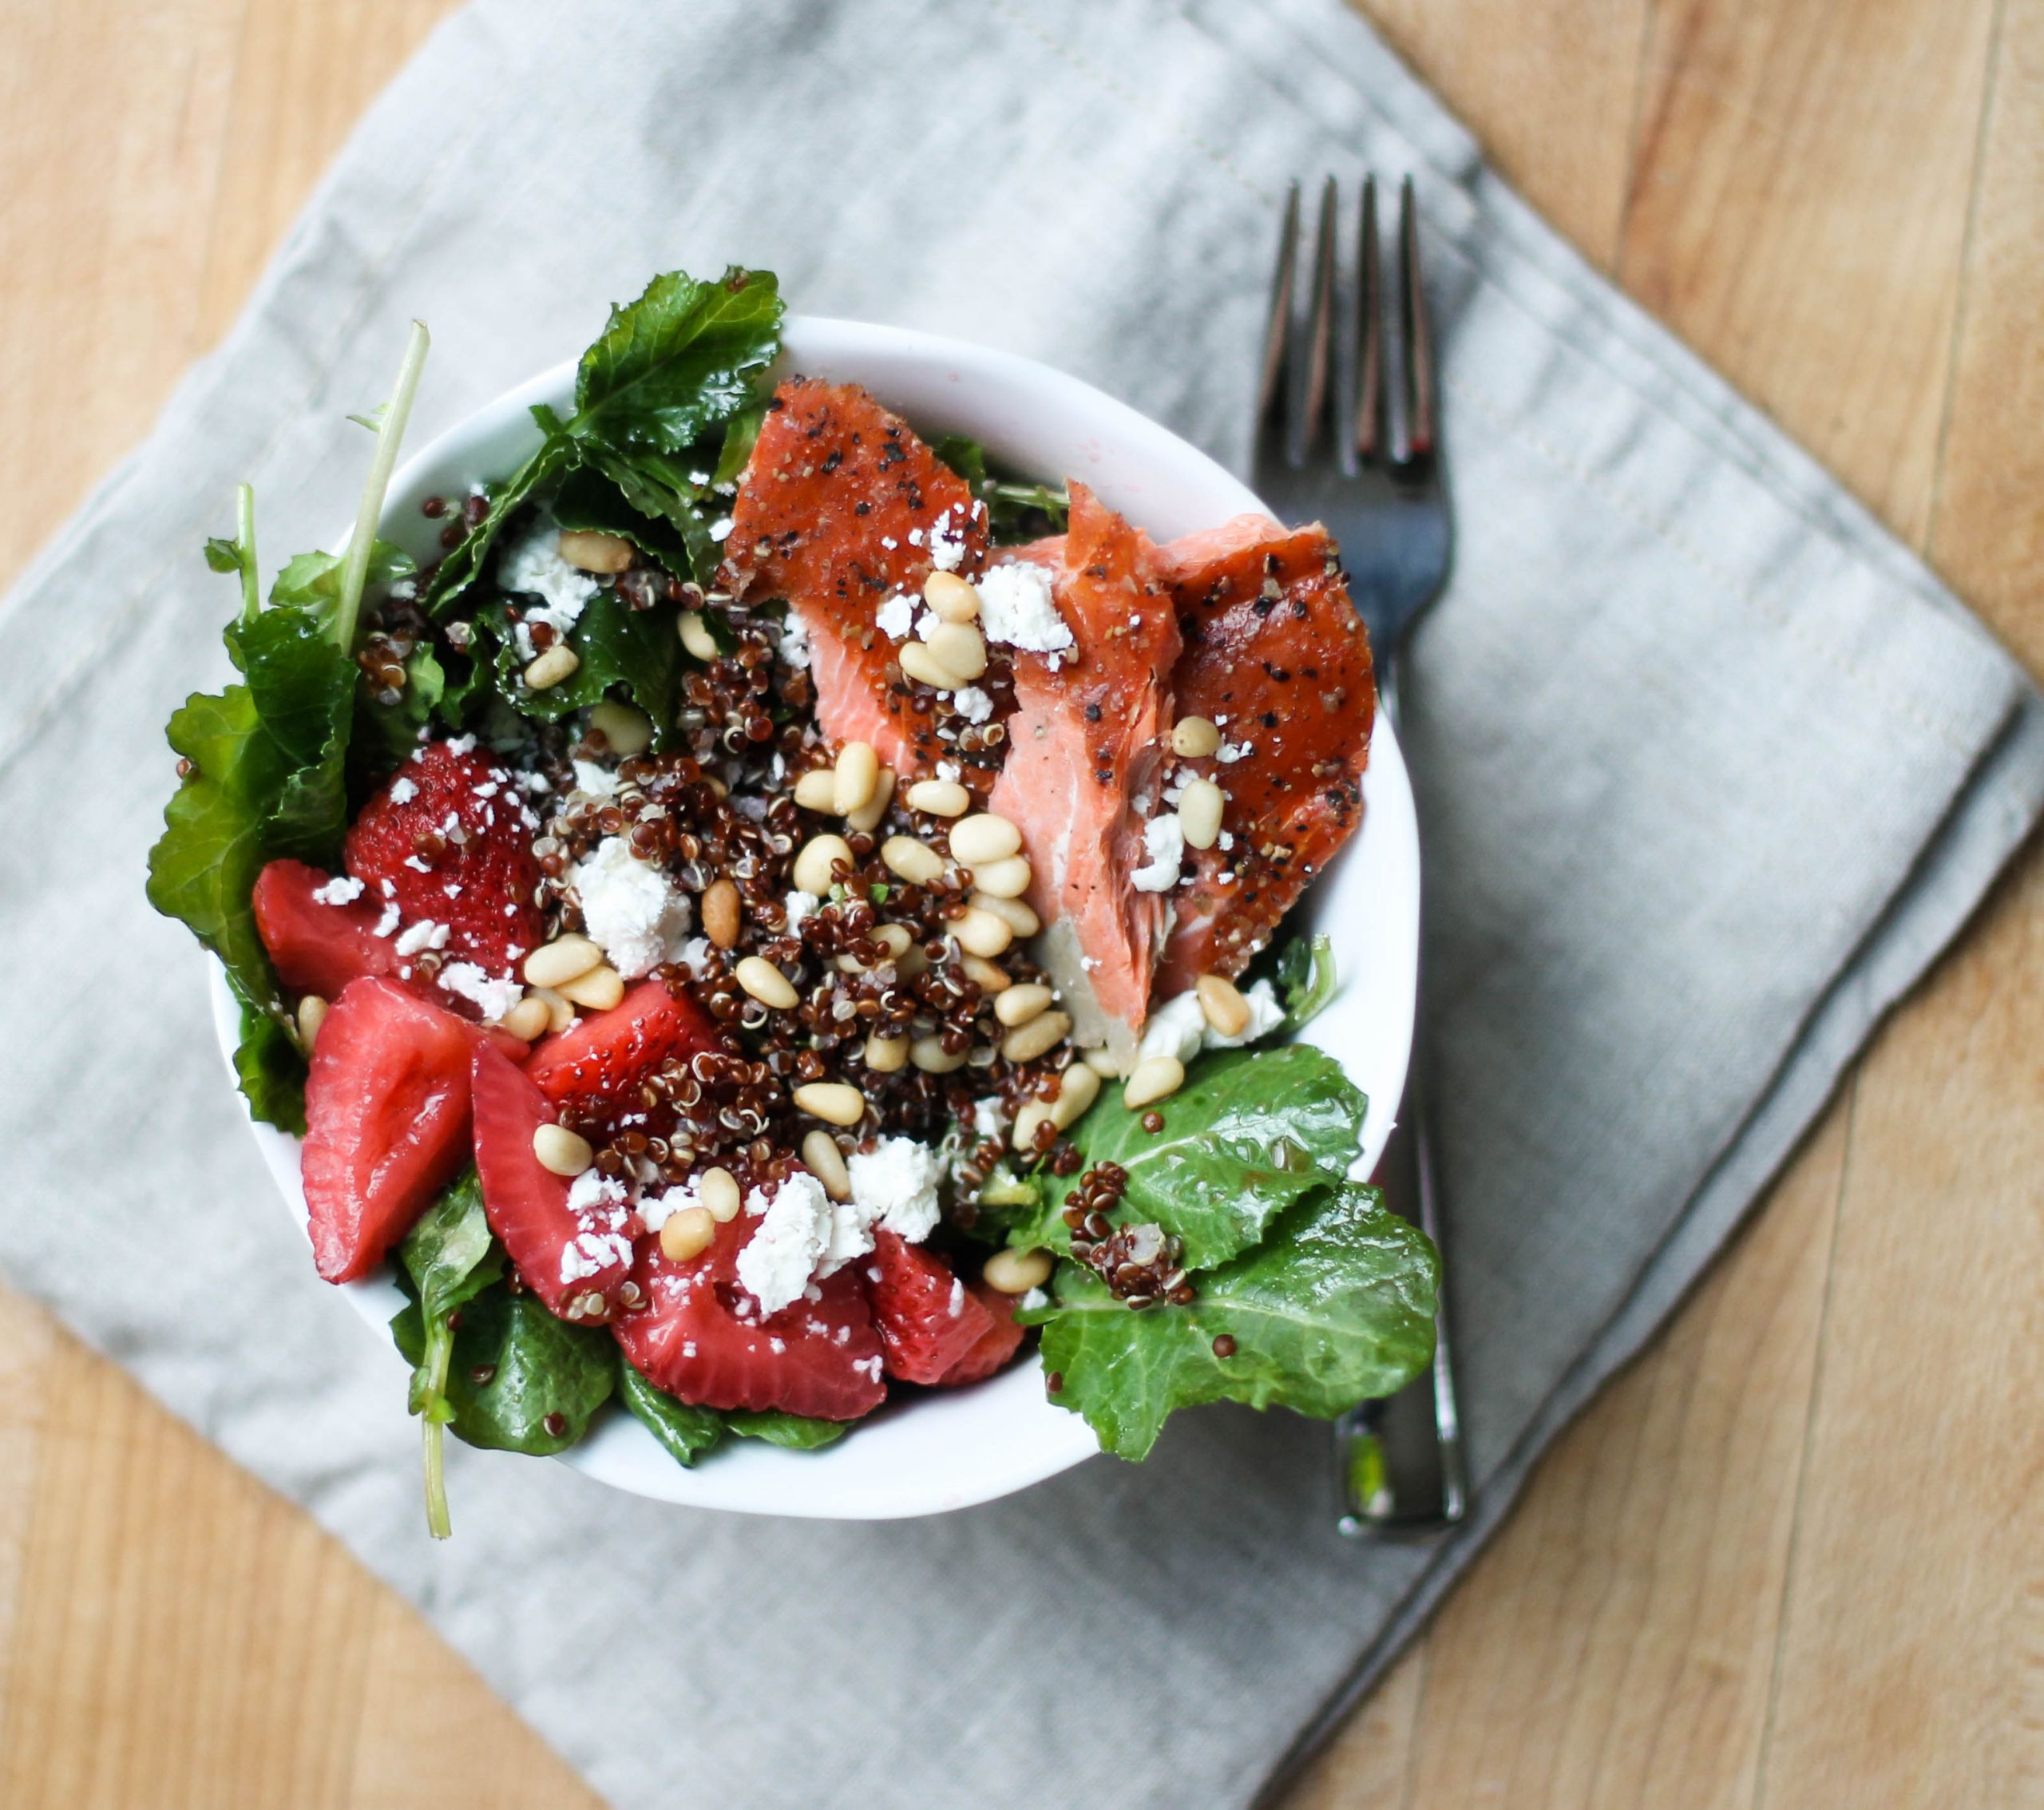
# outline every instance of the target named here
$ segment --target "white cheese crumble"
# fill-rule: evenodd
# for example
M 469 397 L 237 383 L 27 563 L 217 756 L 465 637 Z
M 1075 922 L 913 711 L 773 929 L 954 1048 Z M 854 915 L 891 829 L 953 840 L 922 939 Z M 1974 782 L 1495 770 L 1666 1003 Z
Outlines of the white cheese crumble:
M 379 937 L 387 938 L 394 933 L 402 921 L 402 915 L 394 903 L 386 903 L 378 925 L 374 927 L 374 934 Z
M 1004 1130 L 1004 1119 L 1000 1100 L 992 1097 L 983 1097 L 974 1103 L 972 1123 L 974 1132 L 982 1139 L 1000 1136 Z
M 928 536 L 928 550 L 933 566 L 941 571 L 954 572 L 962 562 L 966 546 L 962 525 L 956 530 L 950 526 L 952 510 L 947 509 L 932 525 Z
M 1029 560 L 1014 560 L 992 566 L 976 580 L 980 600 L 980 628 L 987 639 L 1025 651 L 1052 653 L 1074 648 L 1075 638 L 1055 605 L 1052 576 L 1046 568 Z
M 606 801 L 614 796 L 619 787 L 618 776 L 613 770 L 592 761 L 578 758 L 571 761 L 576 778 L 576 790 L 599 802 Z
M 536 652 L 529 631 L 532 624 L 544 621 L 565 637 L 599 588 L 596 579 L 563 558 L 559 550 L 560 528 L 550 515 L 542 514 L 531 529 L 508 549 L 498 566 L 499 583 L 504 589 L 541 600 L 539 607 L 528 609 L 515 634 L 521 658 L 531 659 Z
M 624 1230 L 629 1211 L 628 1194 L 624 1184 L 592 1168 L 576 1178 L 569 1190 L 566 1203 L 581 1230 L 562 1248 L 559 1279 L 564 1287 L 598 1273 L 614 1264 L 630 1265 L 633 1258 L 632 1244 Z
M 853 1154 L 847 1160 L 854 1204 L 871 1224 L 880 1224 L 912 1243 L 927 1239 L 939 1218 L 938 1186 L 942 1168 L 937 1151 L 913 1139 L 897 1137 L 883 1139 L 873 1151 Z
M 691 1174 L 687 1179 L 657 1195 L 649 1193 L 642 1197 L 637 1207 L 646 1232 L 656 1235 L 675 1214 L 702 1205 L 697 1177 Z
M 1131 884 L 1139 890 L 1153 893 L 1167 892 L 1177 884 L 1184 850 L 1184 838 L 1179 819 L 1175 814 L 1151 818 L 1144 824 L 1143 839 L 1148 861 L 1131 874 Z
M 757 1301 L 763 1315 L 770 1317 L 801 1297 L 830 1243 L 833 1206 L 819 1182 L 807 1172 L 796 1171 L 779 1184 L 771 1195 L 755 1187 L 746 1198 L 747 1212 L 760 1218 L 759 1225 L 738 1256 L 736 1269 L 739 1283 Z
M 1238 744 L 1224 742 L 1217 748 L 1216 758 L 1223 765 L 1233 764 L 1247 757 L 1253 751 L 1253 747 L 1248 743 Z
M 1031 1311 L 1040 1309 L 1048 1305 L 1049 1297 L 1040 1287 L 1033 1287 L 1025 1292 L 1020 1300 L 1019 1305 L 1022 1309 Z
M 1251 1013 L 1250 1022 L 1239 1036 L 1225 1036 L 1208 1023 L 1195 992 L 1180 993 L 1151 1013 L 1138 1052 L 1139 1060 L 1164 1054 L 1186 1063 L 1203 1050 L 1237 1048 L 1267 1035 L 1282 1023 L 1285 1015 L 1269 980 L 1259 980 L 1243 992 Z
M 956 691 L 952 699 L 954 709 L 968 721 L 976 724 L 986 723 L 991 716 L 993 707 L 990 695 L 978 686 L 966 686 Z
M 438 980 L 443 988 L 477 1005 L 485 1022 L 496 1022 L 508 1015 L 523 997 L 523 988 L 516 979 L 493 980 L 479 964 L 462 961 L 448 963 L 439 971 Z
M 428 920 L 422 920 L 406 928 L 394 945 L 396 953 L 402 956 L 409 956 L 425 950 L 445 949 L 450 937 L 450 927 Z
M 636 857 L 623 837 L 609 837 L 568 873 L 569 885 L 579 900 L 588 935 L 601 947 L 612 965 L 626 979 L 640 977 L 665 960 L 691 926 L 690 901 L 658 869 Z
M 389 794 L 390 801 L 394 804 L 400 806 L 408 803 L 417 795 L 418 789 L 416 783 L 408 777 L 401 776 L 390 786 Z
M 802 922 L 819 909 L 823 902 L 820 897 L 804 890 L 794 889 L 786 893 L 783 901 L 786 917 L 786 933 L 790 936 L 797 934 Z
M 898 642 L 906 640 L 913 632 L 917 601 L 906 592 L 896 592 L 879 607 L 875 616 L 875 624 L 892 640 Z
M 333 906 L 346 905 L 360 897 L 365 889 L 364 884 L 360 879 L 345 876 L 334 878 L 314 890 L 312 896 L 318 902 Z
M 811 647 L 806 622 L 791 606 L 781 628 L 779 655 L 785 664 L 795 670 L 808 670 L 811 663 Z

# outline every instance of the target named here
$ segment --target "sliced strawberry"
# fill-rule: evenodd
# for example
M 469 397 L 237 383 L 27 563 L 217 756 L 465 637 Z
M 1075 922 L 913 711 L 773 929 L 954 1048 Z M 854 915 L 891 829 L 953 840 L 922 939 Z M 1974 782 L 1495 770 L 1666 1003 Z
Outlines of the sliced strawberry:
M 961 1386 L 983 1380 L 1005 1367 L 1022 1343 L 1025 1329 L 1013 1322 L 1016 1300 L 980 1281 L 970 1285 L 971 1293 L 992 1317 L 992 1325 L 975 1345 L 937 1380 L 945 1386 Z
M 675 1265 L 660 1255 L 656 1239 L 643 1239 L 634 1276 L 650 1305 L 614 1321 L 613 1331 L 628 1360 L 655 1384 L 688 1403 L 725 1409 L 776 1410 L 811 1418 L 849 1421 L 869 1412 L 885 1399 L 881 1351 L 856 1265 L 816 1283 L 818 1300 L 801 1299 L 763 1321 L 736 1281 L 736 1257 L 757 1223 L 743 1215 L 719 1229 L 714 1245 L 688 1263 Z
M 496 1047 L 477 1048 L 472 1068 L 474 1148 L 487 1219 L 527 1287 L 557 1316 L 572 1321 L 607 1319 L 631 1271 L 632 1213 L 623 1187 L 595 1176 L 576 1184 L 544 1167 L 534 1153 L 533 1135 L 539 1126 L 557 1121 L 557 1110 L 535 1083 Z
M 535 1050 L 525 1071 L 553 1106 L 568 1107 L 578 1118 L 602 1122 L 620 1110 L 641 1110 L 637 1091 L 646 1076 L 671 1057 L 723 1048 L 715 1023 L 691 998 L 674 996 L 661 981 L 650 978 L 636 985 L 617 1006 L 584 1019 L 572 1028 L 545 1040 Z
M 252 892 L 252 904 L 261 939 L 284 986 L 294 992 L 315 993 L 331 1000 L 351 981 L 365 975 L 390 975 L 399 964 L 394 937 L 375 933 L 386 914 L 363 888 L 356 898 L 330 903 L 318 896 L 327 889 L 351 890 L 352 881 L 337 881 L 321 870 L 294 860 L 274 860 L 262 870 Z
M 993 1314 L 965 1286 L 940 1256 L 883 1228 L 878 1230 L 871 1267 L 876 1273 L 869 1293 L 889 1372 L 906 1381 L 931 1384 L 941 1380 L 994 1329 Z
M 317 1268 L 331 1282 L 355 1279 L 375 1266 L 466 1159 L 470 1116 L 469 1072 L 477 1044 L 493 1039 L 518 1049 L 516 1040 L 481 1030 L 381 976 L 366 976 L 343 988 L 320 1026 L 306 1087 L 307 1131 L 302 1156 L 302 1174 Z
M 537 826 L 511 773 L 464 740 L 427 743 L 398 769 L 358 813 L 346 840 L 346 861 L 350 873 L 366 881 L 373 902 L 396 904 L 408 928 L 430 924 L 447 929 L 447 940 L 439 946 L 442 963 L 472 962 L 493 980 L 511 977 L 517 960 L 539 942 L 543 925 L 533 897 L 540 875 L 529 843 Z

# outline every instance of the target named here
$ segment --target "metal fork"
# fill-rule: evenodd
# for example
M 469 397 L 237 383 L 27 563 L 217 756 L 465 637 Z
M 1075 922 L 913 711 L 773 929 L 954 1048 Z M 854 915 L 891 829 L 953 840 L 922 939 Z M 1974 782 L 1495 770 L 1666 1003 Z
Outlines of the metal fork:
M 1296 297 L 1301 198 L 1295 181 L 1286 204 L 1265 339 L 1252 483 L 1270 508 L 1293 523 L 1320 520 L 1336 538 L 1376 655 L 1381 706 L 1397 725 L 1403 658 L 1412 627 L 1444 586 L 1450 562 L 1452 527 L 1439 453 L 1432 347 L 1421 273 L 1413 188 L 1408 176 L 1400 188 L 1395 291 L 1384 292 L 1375 178 L 1363 184 L 1353 287 L 1342 283 L 1337 184 L 1329 177 L 1321 192 L 1309 295 Z M 1467 1509 L 1467 1473 L 1453 1384 L 1448 1317 L 1443 1303 L 1432 1371 L 1387 1402 L 1367 1403 L 1336 1424 L 1337 1469 L 1342 1533 L 1362 1539 L 1423 1536 L 1460 1522 Z M 1400 1126 L 1419 1224 L 1438 1246 L 1441 1238 L 1425 1092 L 1424 1017 L 1419 1020 Z

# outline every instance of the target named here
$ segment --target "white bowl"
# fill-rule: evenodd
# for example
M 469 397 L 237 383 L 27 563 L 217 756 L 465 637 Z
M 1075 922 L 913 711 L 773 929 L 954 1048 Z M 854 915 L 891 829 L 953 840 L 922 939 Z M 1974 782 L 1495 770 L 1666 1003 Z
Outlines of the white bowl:
M 747 1512 L 838 1519 L 896 1519 L 954 1509 L 998 1498 L 1066 1470 L 1098 1450 L 1083 1420 L 1045 1400 L 1039 1365 L 1028 1360 L 974 1388 L 928 1393 L 881 1412 L 824 1451 L 795 1453 L 753 1441 L 731 1441 L 691 1470 L 679 1466 L 629 1414 L 611 1412 L 563 1460 L 608 1484 L 655 1499 Z M 786 323 L 782 369 L 864 386 L 925 435 L 969 434 L 1004 465 L 1052 479 L 1076 476 L 1159 541 L 1211 526 L 1261 505 L 1241 481 L 1174 434 L 1086 384 L 1032 361 L 965 343 L 895 328 L 797 316 Z M 1302 908 L 1334 937 L 1342 990 L 1312 1028 L 1312 1040 L 1339 1059 L 1370 1102 L 1356 1174 L 1367 1174 L 1381 1154 L 1404 1085 L 1413 1020 L 1419 924 L 1417 829 L 1407 771 L 1389 724 L 1379 716 L 1365 783 L 1363 826 Z M 437 529 L 418 509 L 430 494 L 464 494 L 473 481 L 507 476 L 538 443 L 529 405 L 571 410 L 574 364 L 546 372 L 500 398 L 412 457 L 395 475 L 382 533 L 423 562 L 438 553 Z M 387 1275 L 343 1285 L 351 1302 L 392 1354 L 391 1413 L 403 1411 L 400 1364 L 386 1328 L 404 1298 Z M 252 1128 L 282 1194 L 303 1227 L 298 1141 L 259 1123 Z M 216 967 L 212 997 L 222 1050 L 232 1057 L 237 1008 Z

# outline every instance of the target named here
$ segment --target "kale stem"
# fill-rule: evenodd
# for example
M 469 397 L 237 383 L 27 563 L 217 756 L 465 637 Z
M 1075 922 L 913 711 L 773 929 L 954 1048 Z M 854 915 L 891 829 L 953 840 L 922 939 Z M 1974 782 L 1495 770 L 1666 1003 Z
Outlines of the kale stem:
M 261 608 L 255 521 L 255 499 L 252 485 L 244 482 L 237 489 L 237 538 L 243 595 L 242 620 L 244 624 L 253 621 Z
M 425 325 L 414 320 L 394 391 L 381 417 L 374 451 L 347 548 L 335 622 L 337 644 L 344 653 L 352 650 L 356 624 L 385 498 L 430 342 Z
M 453 1333 L 442 1321 L 430 1334 L 432 1347 L 426 1357 L 430 1374 L 422 1407 L 425 1491 L 429 1532 L 434 1539 L 446 1539 L 451 1536 L 451 1523 L 444 1475 L 445 1426 L 434 1413 L 443 1400 L 454 1342 Z

